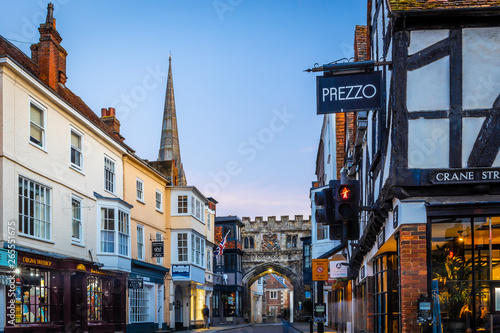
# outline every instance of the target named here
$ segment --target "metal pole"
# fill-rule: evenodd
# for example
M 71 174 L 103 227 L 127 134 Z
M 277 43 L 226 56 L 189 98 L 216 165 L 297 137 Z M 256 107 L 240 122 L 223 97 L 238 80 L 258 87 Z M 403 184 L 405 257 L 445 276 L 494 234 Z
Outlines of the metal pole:
M 318 281 L 318 303 L 324 303 L 323 292 L 323 281 Z M 324 323 L 322 322 L 318 322 L 318 328 L 317 332 L 320 333 L 324 333 Z

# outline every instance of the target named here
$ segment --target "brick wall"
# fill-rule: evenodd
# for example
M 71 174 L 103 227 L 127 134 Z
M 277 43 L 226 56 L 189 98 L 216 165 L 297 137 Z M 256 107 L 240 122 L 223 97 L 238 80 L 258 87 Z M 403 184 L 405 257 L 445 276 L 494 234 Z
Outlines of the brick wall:
M 414 224 L 412 225 L 402 225 L 400 232 L 400 258 L 401 274 L 400 278 L 401 288 L 401 296 L 400 294 L 401 304 L 402 328 L 401 332 L 420 332 L 420 328 L 416 321 L 417 301 L 421 294 L 427 294 L 427 267 L 426 244 L 426 224 Z

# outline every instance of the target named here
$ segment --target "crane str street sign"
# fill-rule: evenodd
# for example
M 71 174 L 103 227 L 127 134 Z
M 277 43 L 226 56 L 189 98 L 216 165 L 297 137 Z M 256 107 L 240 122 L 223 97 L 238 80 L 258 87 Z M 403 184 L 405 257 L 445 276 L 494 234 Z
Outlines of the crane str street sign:
M 382 76 L 379 70 L 374 72 L 367 72 L 351 74 L 328 76 L 319 76 L 316 79 L 317 93 L 317 114 L 326 114 L 381 109 L 383 104 L 383 91 Z

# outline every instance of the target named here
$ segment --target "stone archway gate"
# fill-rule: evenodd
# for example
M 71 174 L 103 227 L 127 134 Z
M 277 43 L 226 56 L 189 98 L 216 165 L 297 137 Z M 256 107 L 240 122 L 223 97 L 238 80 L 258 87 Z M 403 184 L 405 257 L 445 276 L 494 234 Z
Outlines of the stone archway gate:
M 248 217 L 243 217 L 242 239 L 244 252 L 242 265 L 244 294 L 243 299 L 243 312 L 246 318 L 250 318 L 251 314 L 250 301 L 250 286 L 259 278 L 269 273 L 269 270 L 285 277 L 292 283 L 294 289 L 293 310 L 294 308 L 293 318 L 300 319 L 301 315 L 299 308 L 299 302 L 304 303 L 305 297 L 303 278 L 303 249 L 300 237 L 311 236 L 311 225 L 310 220 L 304 220 L 302 215 L 295 215 L 294 219 L 290 221 L 289 216 L 281 216 L 281 220 L 276 220 L 276 216 L 270 216 L 266 221 L 261 217 L 256 217 L 253 221 Z

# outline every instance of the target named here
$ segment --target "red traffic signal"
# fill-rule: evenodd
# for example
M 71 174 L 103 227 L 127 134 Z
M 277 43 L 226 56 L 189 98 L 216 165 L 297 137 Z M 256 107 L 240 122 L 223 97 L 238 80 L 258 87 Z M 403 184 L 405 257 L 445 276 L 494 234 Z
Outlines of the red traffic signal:
M 351 199 L 353 192 L 352 193 L 352 188 L 348 185 L 341 185 L 338 190 L 338 198 L 343 201 L 347 201 L 347 200 Z

